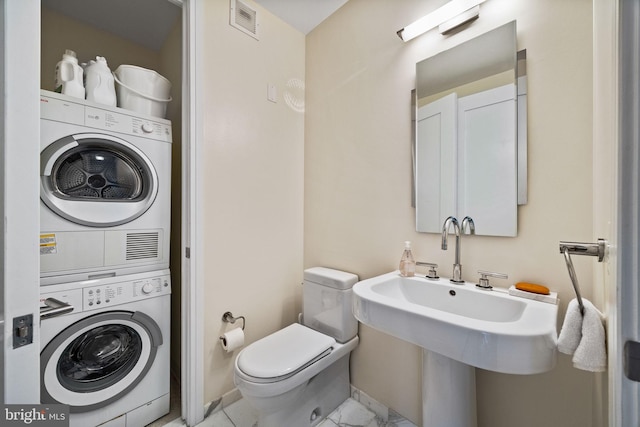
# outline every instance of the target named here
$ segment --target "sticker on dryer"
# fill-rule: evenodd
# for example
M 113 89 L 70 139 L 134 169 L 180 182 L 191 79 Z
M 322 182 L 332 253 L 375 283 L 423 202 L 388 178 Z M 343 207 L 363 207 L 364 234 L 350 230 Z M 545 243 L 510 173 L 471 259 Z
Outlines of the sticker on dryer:
M 57 249 L 56 236 L 54 233 L 50 233 L 46 234 L 40 234 L 40 255 L 55 254 L 57 253 Z

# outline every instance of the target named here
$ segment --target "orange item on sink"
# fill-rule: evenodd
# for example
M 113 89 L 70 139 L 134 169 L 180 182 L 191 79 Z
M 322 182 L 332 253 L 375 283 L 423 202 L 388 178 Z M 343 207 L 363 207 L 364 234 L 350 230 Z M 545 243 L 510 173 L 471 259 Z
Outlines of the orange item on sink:
M 516 289 L 533 293 L 545 295 L 550 295 L 550 290 L 546 286 L 530 283 L 524 282 L 520 282 L 515 285 Z

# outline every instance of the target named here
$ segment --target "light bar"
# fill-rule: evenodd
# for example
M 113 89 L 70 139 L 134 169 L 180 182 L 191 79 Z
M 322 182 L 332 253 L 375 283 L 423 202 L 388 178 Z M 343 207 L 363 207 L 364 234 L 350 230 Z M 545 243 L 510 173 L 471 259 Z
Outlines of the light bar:
M 451 0 L 451 1 L 402 29 L 397 32 L 399 37 L 406 42 L 438 26 L 443 23 L 448 21 L 484 2 L 486 0 Z

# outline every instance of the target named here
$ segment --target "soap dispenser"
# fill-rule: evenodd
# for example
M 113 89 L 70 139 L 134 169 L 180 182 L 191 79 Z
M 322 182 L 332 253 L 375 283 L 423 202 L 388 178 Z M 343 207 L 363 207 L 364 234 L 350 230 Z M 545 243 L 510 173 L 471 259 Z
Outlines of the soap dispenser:
M 411 249 L 411 241 L 405 241 L 405 248 L 400 261 L 399 265 L 400 275 L 404 277 L 413 277 L 415 273 L 415 269 L 416 265 Z

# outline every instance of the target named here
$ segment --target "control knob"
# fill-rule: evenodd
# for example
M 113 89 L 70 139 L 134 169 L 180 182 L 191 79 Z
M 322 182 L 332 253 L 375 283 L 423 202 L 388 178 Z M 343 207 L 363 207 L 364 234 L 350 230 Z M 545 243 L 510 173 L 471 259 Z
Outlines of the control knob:
M 144 284 L 141 289 L 144 294 L 150 294 L 154 289 L 153 285 L 149 282 L 148 282 Z

